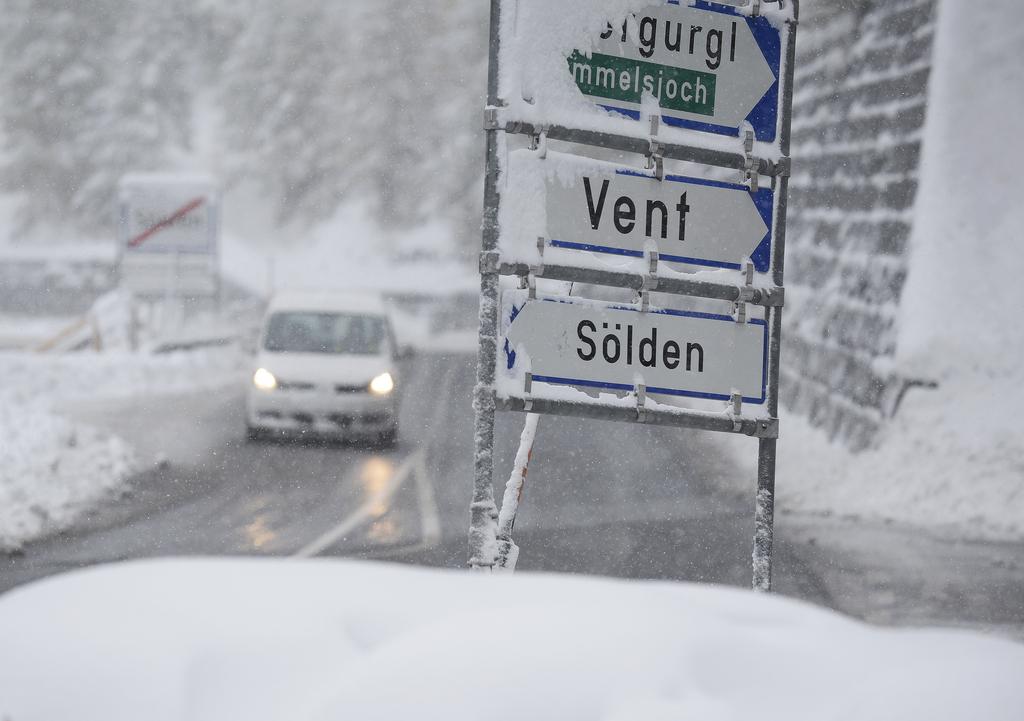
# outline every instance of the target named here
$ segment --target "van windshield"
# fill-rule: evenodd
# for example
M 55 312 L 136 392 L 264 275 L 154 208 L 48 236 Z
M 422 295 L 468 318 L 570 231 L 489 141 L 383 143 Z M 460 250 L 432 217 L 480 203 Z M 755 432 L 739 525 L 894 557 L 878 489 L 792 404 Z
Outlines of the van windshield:
M 380 354 L 387 334 L 384 319 L 378 316 L 317 312 L 277 312 L 269 318 L 264 346 L 267 351 L 286 353 L 313 353 L 375 355 Z

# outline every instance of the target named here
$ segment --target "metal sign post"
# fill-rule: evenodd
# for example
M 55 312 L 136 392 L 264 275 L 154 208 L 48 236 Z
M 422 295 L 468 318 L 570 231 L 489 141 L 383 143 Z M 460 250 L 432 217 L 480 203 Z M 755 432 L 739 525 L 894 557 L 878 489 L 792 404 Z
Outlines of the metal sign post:
M 498 96 L 501 0 L 491 0 L 485 197 L 481 257 L 480 341 L 475 395 L 475 469 L 469 563 L 476 568 L 494 568 L 499 546 L 493 479 L 494 416 L 497 409 L 643 423 L 747 435 L 759 439 L 758 470 L 753 553 L 753 588 L 770 591 L 780 358 L 791 114 L 798 2 L 772 20 L 759 14 L 764 0 L 722 3 L 670 1 L 606 27 L 592 53 L 571 53 L 566 68 L 578 90 L 603 108 L 639 119 L 643 92 L 657 97 L 659 114 L 644 135 L 623 119 L 620 133 L 524 120 Z M 585 298 L 538 294 L 537 280 L 565 281 L 635 290 L 635 303 L 614 304 Z M 551 140 L 634 154 L 645 161 L 642 167 L 616 165 L 546 150 Z M 731 302 L 732 314 L 658 309 L 651 302 L 651 292 Z M 741 171 L 743 183 L 664 173 L 667 159 Z M 527 150 L 505 153 L 505 137 L 517 134 L 546 139 Z M 737 276 L 692 277 L 679 272 L 678 264 L 736 271 Z M 722 410 L 696 410 L 671 402 L 674 396 L 726 402 Z M 672 143 L 658 137 L 658 123 L 699 131 Z M 701 145 L 702 132 L 742 138 L 742 152 L 730 151 L 721 139 Z M 774 145 L 771 159 L 753 155 L 754 139 Z M 519 289 L 501 289 L 500 276 L 517 276 Z M 613 267 L 593 259 L 604 254 L 627 259 Z M 762 306 L 764 318 L 748 316 L 748 306 Z M 501 542 L 511 548 L 510 529 L 503 529 Z
M 777 439 L 760 438 L 758 453 L 758 481 L 755 514 L 755 534 L 752 554 L 753 568 L 753 588 L 762 591 L 770 591 L 772 583 L 772 565 Z M 794 21 L 787 25 L 787 37 L 779 143 L 782 157 L 788 162 L 790 157 L 791 127 L 797 25 L 799 17 L 799 0 L 792 0 L 794 7 Z M 774 418 L 778 418 L 779 404 L 778 394 L 782 329 L 782 306 L 768 309 L 769 342 L 768 359 L 769 383 L 766 410 Z M 778 198 L 774 221 L 776 243 L 772 255 L 772 283 L 779 288 L 784 287 L 784 256 L 787 223 L 789 172 L 777 177 L 776 188 Z
M 480 261 L 481 282 L 479 316 L 479 340 L 477 382 L 474 391 L 474 487 L 471 508 L 471 526 L 469 534 L 470 565 L 475 568 L 493 568 L 497 554 L 497 526 L 498 510 L 495 502 L 493 484 L 493 452 L 496 402 L 494 384 L 497 353 L 497 328 L 499 301 L 498 217 L 500 200 L 498 185 L 498 155 L 501 139 L 495 116 L 500 101 L 498 95 L 501 0 L 491 0 L 490 7 L 487 108 L 485 114 L 486 156 L 482 242 Z

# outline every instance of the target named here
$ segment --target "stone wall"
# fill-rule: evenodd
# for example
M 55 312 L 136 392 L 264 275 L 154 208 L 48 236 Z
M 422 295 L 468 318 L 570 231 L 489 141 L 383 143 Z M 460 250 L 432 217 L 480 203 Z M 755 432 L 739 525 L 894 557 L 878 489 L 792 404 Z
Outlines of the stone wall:
M 799 33 L 794 102 L 791 191 L 787 248 L 787 317 L 782 376 L 782 402 L 857 449 L 870 445 L 878 429 L 893 413 L 910 379 L 895 377 L 889 368 L 896 349 L 896 316 L 907 272 L 906 249 L 912 226 L 935 25 L 935 0 L 805 0 Z

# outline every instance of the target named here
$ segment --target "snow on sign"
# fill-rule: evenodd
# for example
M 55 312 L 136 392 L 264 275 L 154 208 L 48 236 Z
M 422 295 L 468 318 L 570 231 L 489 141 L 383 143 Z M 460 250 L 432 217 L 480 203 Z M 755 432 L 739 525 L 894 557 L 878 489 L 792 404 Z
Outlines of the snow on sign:
M 742 124 L 749 121 L 758 140 L 775 141 L 782 42 L 780 32 L 767 18 L 745 16 L 733 8 L 699 0 L 691 7 L 676 0 L 634 14 L 621 23 L 609 23 L 589 54 L 575 50 L 568 58 L 569 70 L 579 90 L 602 106 L 639 119 L 643 94 L 647 93 L 658 99 L 665 124 L 736 136 Z
M 218 211 L 218 195 L 215 183 L 205 176 L 136 173 L 123 176 L 119 186 L 120 224 L 121 245 L 126 254 L 154 253 L 213 254 L 216 250 Z
M 662 181 L 634 169 L 548 151 L 544 158 L 525 150 L 514 152 L 509 170 L 517 180 L 508 186 L 509 227 L 502 250 L 506 258 L 530 262 L 529 256 L 517 251 L 531 252 L 540 236 L 553 247 L 643 258 L 646 248 L 657 249 L 661 260 L 717 268 L 740 269 L 746 257 L 751 259 L 757 272 L 768 272 L 770 259 L 773 192 L 765 187 L 751 193 L 748 186 L 668 174 Z M 544 218 L 531 208 L 543 192 Z
M 522 291 L 508 291 L 503 297 L 505 369 L 514 376 L 529 371 L 534 382 L 630 391 L 642 383 L 650 394 L 729 400 L 735 391 L 741 394 L 745 403 L 764 404 L 767 379 L 767 325 L 761 318 L 741 323 L 726 315 L 657 309 L 644 313 L 630 307 L 580 299 L 554 298 L 526 301 Z

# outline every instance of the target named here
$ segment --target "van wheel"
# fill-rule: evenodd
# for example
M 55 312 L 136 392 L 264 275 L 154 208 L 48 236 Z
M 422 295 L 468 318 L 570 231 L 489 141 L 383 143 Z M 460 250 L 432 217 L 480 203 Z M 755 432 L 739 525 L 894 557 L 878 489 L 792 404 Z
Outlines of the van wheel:
M 246 440 L 249 442 L 255 442 L 260 440 L 263 438 L 263 434 L 262 430 L 256 427 L 247 424 L 246 429 Z

